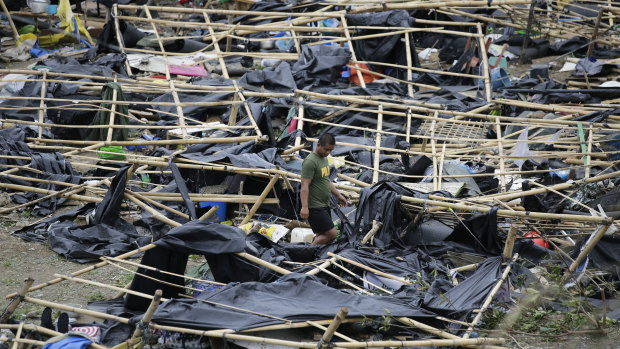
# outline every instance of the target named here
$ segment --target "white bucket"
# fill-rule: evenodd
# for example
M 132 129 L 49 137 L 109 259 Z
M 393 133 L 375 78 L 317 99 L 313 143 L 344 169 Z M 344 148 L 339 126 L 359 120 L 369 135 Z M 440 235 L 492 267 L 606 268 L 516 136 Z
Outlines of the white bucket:
M 312 231 L 312 229 L 306 228 L 294 228 L 291 232 L 291 243 L 297 243 L 302 242 L 311 243 L 315 235 Z
M 31 9 L 32 13 L 38 14 L 39 13 L 43 13 L 47 12 L 48 5 L 50 4 L 50 0 L 30 0 L 29 2 L 29 6 Z

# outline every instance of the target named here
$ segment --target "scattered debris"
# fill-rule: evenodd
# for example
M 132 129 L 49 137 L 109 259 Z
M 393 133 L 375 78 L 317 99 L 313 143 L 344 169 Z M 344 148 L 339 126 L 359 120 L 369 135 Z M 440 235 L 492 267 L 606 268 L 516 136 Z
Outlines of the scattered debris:
M 620 159 L 620 37 L 616 23 L 620 17 L 616 2 L 514 0 L 374 3 L 365 1 L 290 2 L 268 1 L 148 3 L 139 5 L 106 3 L 106 21 L 94 15 L 89 3 L 78 3 L 74 11 L 69 1 L 32 0 L 28 12 L 12 1 L 3 4 L 2 59 L 9 67 L 0 71 L 0 213 L 22 212 L 37 219 L 13 232 L 24 241 L 43 243 L 68 260 L 89 265 L 70 274 L 50 275 L 51 280 L 26 280 L 1 315 L 0 328 L 15 331 L 0 341 L 19 345 L 50 346 L 216 348 L 226 344 L 244 347 L 350 348 L 435 346 L 494 347 L 506 345 L 520 332 L 542 334 L 607 333 L 608 322 L 620 319 L 616 294 L 619 279 Z M 312 153 L 326 163 L 316 168 L 332 185 L 326 222 L 305 221 L 302 163 Z M 83 304 L 63 304 L 40 298 L 33 291 L 63 283 L 86 284 L 118 292 L 116 297 Z M 120 269 L 135 275 L 125 287 L 109 280 L 91 280 L 86 274 L 98 268 Z M 23 302 L 45 307 L 37 324 L 12 315 Z M 330 244 L 311 244 L 324 239 L 323 222 L 336 237 Z M 542 326 L 561 315 L 565 327 Z M 327 133 L 335 137 L 334 148 L 323 148 Z M 81 204 L 74 210 L 57 211 L 71 202 Z

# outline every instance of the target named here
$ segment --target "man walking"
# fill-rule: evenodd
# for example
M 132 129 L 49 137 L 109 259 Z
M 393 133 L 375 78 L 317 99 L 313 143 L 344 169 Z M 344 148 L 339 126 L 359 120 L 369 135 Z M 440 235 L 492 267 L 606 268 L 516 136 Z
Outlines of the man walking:
M 333 150 L 335 146 L 335 140 L 334 136 L 328 133 L 324 133 L 319 139 L 318 143 L 315 149 L 304 161 L 302 165 L 301 184 L 301 191 L 300 196 L 302 204 L 300 215 L 302 219 L 307 219 L 315 235 L 314 244 L 326 244 L 332 242 L 337 236 L 337 230 L 332 221 L 329 206 L 330 193 L 335 195 L 341 207 L 347 207 L 347 200 L 335 187 L 329 178 L 330 172 L 327 157 Z

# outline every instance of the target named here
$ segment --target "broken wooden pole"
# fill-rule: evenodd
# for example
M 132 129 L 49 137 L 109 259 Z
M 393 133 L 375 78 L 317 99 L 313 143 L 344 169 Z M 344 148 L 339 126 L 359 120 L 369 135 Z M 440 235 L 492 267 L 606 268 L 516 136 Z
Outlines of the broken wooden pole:
M 2 8 L 2 9 L 6 16 L 9 22 L 11 29 L 13 33 L 15 41 L 16 40 L 18 40 L 20 36 L 18 31 L 16 28 L 8 9 L 7 8 L 4 2 L 4 0 L 0 0 L 0 4 Z
M 204 214 L 200 217 L 199 216 L 199 220 L 203 221 L 206 220 L 214 214 L 216 213 L 219 208 L 219 206 L 218 205 L 214 205 Z
M 603 8 L 599 8 L 598 14 L 597 17 L 594 28 L 589 46 L 587 52 L 586 57 L 590 57 L 591 56 L 596 43 L 597 36 L 601 21 L 604 10 Z
M 129 346 L 136 340 L 141 337 L 144 331 L 144 328 L 146 328 L 150 322 L 152 318 L 154 313 L 159 305 L 162 295 L 162 289 L 157 289 L 154 294 L 153 298 L 143 317 L 137 325 L 135 330 L 131 338 L 128 342 Z
M 34 280 L 29 277 L 25 279 L 19 292 L 11 302 L 8 306 L 6 310 L 0 319 L 0 323 L 6 323 L 19 305 L 30 288 Z
M 373 238 L 377 231 L 382 227 L 383 223 L 375 220 L 373 220 L 373 225 L 371 229 L 369 231 L 363 238 L 361 242 L 362 244 L 366 244 L 371 238 Z
M 333 321 L 332 321 L 323 335 L 317 347 L 323 349 L 329 347 L 332 338 L 337 329 L 346 317 L 348 313 L 348 309 L 346 306 L 342 306 L 338 312 L 335 316 Z
M 243 225 L 249 222 L 252 217 L 256 212 L 263 202 L 266 197 L 274 186 L 280 177 L 280 175 L 276 175 L 272 177 L 270 181 L 265 188 L 256 202 L 251 208 L 247 215 L 245 217 L 239 225 Z
M 577 257 L 569 267 L 569 268 L 563 276 L 564 282 L 572 274 L 594 248 L 602 238 L 605 234 L 613 222 L 610 218 L 610 221 L 605 224 L 601 225 L 591 236 L 586 243 L 584 247 L 581 251 Z
M 507 236 L 506 241 L 503 252 L 503 257 L 506 259 L 510 259 L 512 256 L 514 245 L 515 240 L 518 229 L 516 224 L 513 223 L 511 226 Z
M 532 0 L 530 4 L 529 12 L 528 16 L 528 20 L 525 34 L 519 61 L 520 64 L 525 64 L 526 60 L 526 52 L 529 42 L 529 38 L 531 31 L 532 26 L 534 17 L 534 12 L 536 0 Z

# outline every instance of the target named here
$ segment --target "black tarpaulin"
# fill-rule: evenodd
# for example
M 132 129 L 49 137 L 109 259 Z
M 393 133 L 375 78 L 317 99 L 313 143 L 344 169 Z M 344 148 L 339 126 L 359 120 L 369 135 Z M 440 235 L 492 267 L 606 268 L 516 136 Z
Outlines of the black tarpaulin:
M 301 86 L 305 89 L 309 89 L 315 86 L 328 85 L 332 85 L 337 81 L 344 66 L 349 62 L 351 56 L 351 52 L 339 46 L 316 45 L 314 46 L 303 45 L 301 54 L 299 59 L 292 67 L 293 76 L 297 86 Z
M 477 213 L 465 220 L 460 222 L 446 239 L 446 241 L 454 241 L 472 247 L 477 251 L 482 253 L 496 255 L 502 252 L 502 247 L 497 232 L 497 207 L 493 207 L 488 213 Z
M 288 93 L 293 92 L 297 87 L 290 66 L 286 63 L 281 63 L 274 67 L 270 67 L 262 70 L 256 70 L 248 72 L 241 77 L 238 82 L 240 86 L 250 91 L 259 91 L 263 89 L 268 92 L 277 92 Z
M 214 292 L 203 292 L 197 300 L 173 299 L 160 305 L 151 320 L 161 325 L 176 326 L 197 329 L 213 329 L 230 328 L 238 330 L 283 323 L 283 321 L 272 318 L 277 317 L 292 321 L 331 319 L 343 305 L 349 308 L 348 317 L 377 317 L 389 314 L 396 317 L 401 316 L 416 318 L 435 316 L 430 312 L 414 306 L 404 298 L 358 295 L 331 288 L 321 283 L 313 276 L 292 273 L 273 283 L 263 283 L 251 282 L 228 285 Z M 200 299 L 221 304 L 232 306 L 254 312 L 250 313 L 201 302 Z M 273 317 L 256 315 L 255 313 L 265 314 Z
M 160 239 L 155 242 L 157 246 L 180 252 L 187 254 L 194 254 L 211 255 L 229 253 L 243 252 L 246 244 L 245 239 L 246 233 L 237 227 L 221 224 L 202 221 L 198 220 L 194 220 L 183 225 L 172 229 Z
M 119 170 L 102 202 L 96 205 L 88 204 L 79 209 L 64 214 L 49 218 L 21 229 L 15 235 L 27 241 L 34 241 L 43 243 L 47 242 L 52 250 L 70 260 L 83 263 L 99 260 L 100 256 L 116 256 L 150 243 L 150 236 L 140 236 L 133 225 L 119 217 L 120 207 L 125 186 L 125 180 L 129 166 L 125 166 Z M 76 223 L 77 216 L 90 216 L 92 220 L 89 224 L 83 225 Z
M 427 297 L 425 301 L 429 308 L 442 312 L 457 313 L 467 312 L 481 307 L 484 301 L 497 281 L 501 279 L 502 271 L 502 256 L 489 258 L 478 267 L 474 274 L 470 276 L 453 288 L 441 295 L 435 295 Z

